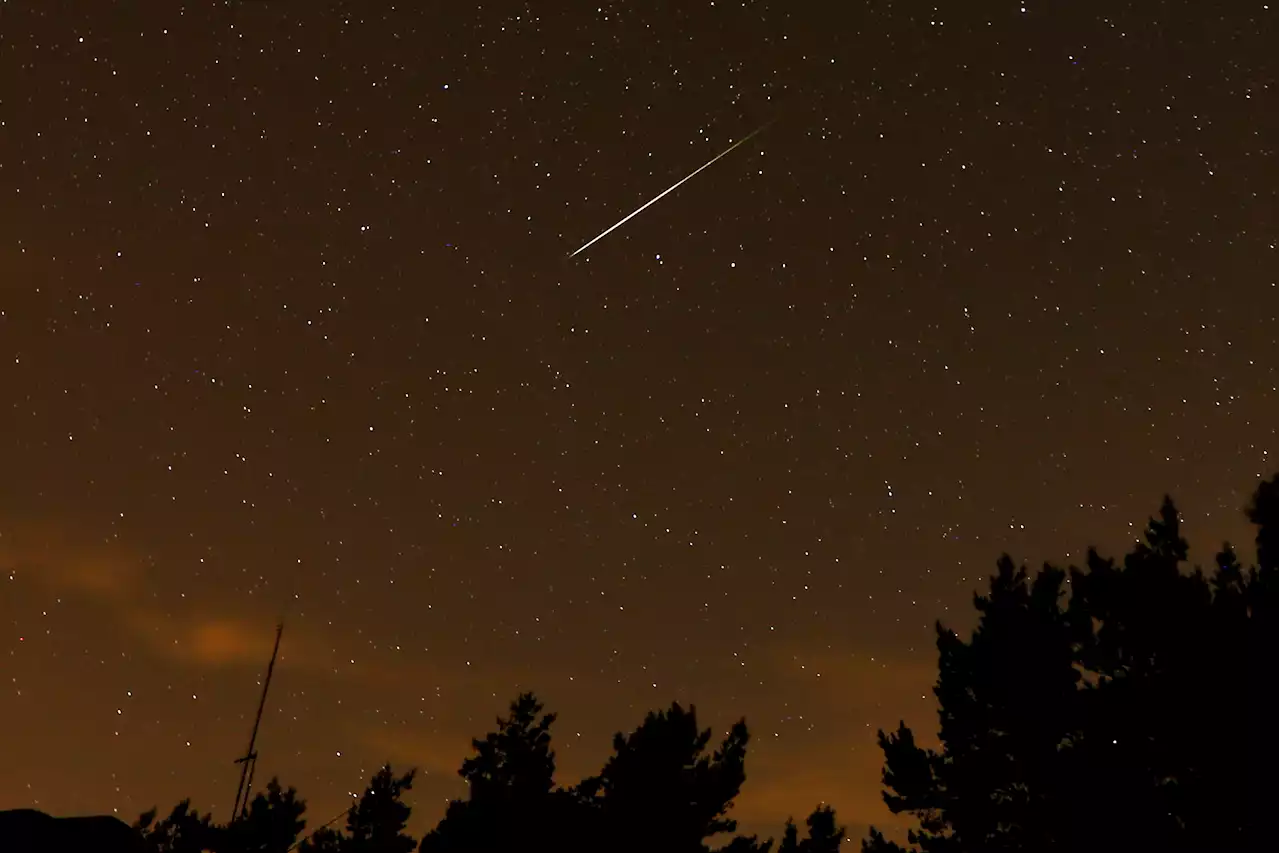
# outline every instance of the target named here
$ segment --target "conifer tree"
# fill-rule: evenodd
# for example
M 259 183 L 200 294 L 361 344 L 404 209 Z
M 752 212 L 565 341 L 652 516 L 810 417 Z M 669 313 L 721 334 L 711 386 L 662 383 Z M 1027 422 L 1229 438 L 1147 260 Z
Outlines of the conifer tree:
M 1276 477 L 1259 486 L 1247 514 L 1257 527 L 1257 565 L 1245 572 L 1229 545 L 1218 554 L 1212 576 L 1185 567 L 1188 551 L 1175 505 L 1167 497 L 1140 543 L 1119 563 L 1090 551 L 1084 568 L 1066 572 L 1047 565 L 1033 577 L 1003 557 L 986 596 L 975 596 L 979 622 L 968 641 L 938 625 L 939 677 L 934 691 L 940 705 L 940 750 L 922 749 L 906 725 L 878 737 L 885 755 L 884 798 L 891 811 L 916 819 L 907 842 L 924 853 L 1044 850 L 1092 851 L 1258 849 L 1272 836 L 1276 781 L 1271 765 L 1261 766 L 1243 743 L 1274 745 L 1276 598 Z M 873 829 L 862 848 L 870 853 L 902 850 Z M 1227 741 L 1212 721 L 1231 721 L 1236 742 Z

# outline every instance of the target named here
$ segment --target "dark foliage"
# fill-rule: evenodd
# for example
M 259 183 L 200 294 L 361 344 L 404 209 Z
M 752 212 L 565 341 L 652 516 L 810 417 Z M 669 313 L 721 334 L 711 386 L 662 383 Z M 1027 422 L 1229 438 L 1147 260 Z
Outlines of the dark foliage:
M 580 851 L 703 853 L 737 826 L 728 814 L 744 780 L 748 732 L 744 720 L 733 725 L 718 747 L 709 752 L 712 730 L 698 728 L 695 710 L 674 704 L 667 710 L 651 713 L 632 733 L 614 735 L 614 752 L 600 773 L 571 788 L 556 788 L 550 730 L 555 720 L 530 693 L 513 702 L 508 718 L 498 720 L 498 730 L 472 743 L 476 755 L 464 762 L 459 774 L 469 783 L 469 799 L 451 802 L 444 820 L 424 838 L 420 849 L 429 853 L 474 853 L 511 850 L 553 850 L 569 853 Z M 809 819 L 810 837 L 789 852 L 826 853 L 843 836 L 830 809 L 818 809 Z M 769 853 L 774 842 L 735 836 L 722 847 L 730 853 Z
M 497 730 L 471 744 L 476 754 L 464 762 L 458 774 L 468 783 L 469 799 L 450 802 L 444 820 L 422 840 L 421 850 L 435 853 L 511 849 L 528 840 L 553 837 L 567 826 L 577 804 L 570 793 L 554 790 L 555 755 L 551 747 L 550 729 L 557 716 L 543 713 L 543 705 L 529 692 L 512 701 L 508 718 L 497 720 Z M 562 847 L 568 847 L 568 840 L 561 840 Z
M 411 790 L 416 771 L 412 769 L 400 777 L 395 775 L 390 764 L 385 764 L 372 778 L 361 799 L 348 810 L 345 833 L 323 826 L 300 844 L 299 850 L 305 853 L 409 853 L 418 847 L 417 840 L 405 832 L 412 809 L 402 801 L 403 792 Z
M 1177 510 L 1168 498 L 1134 550 L 1118 563 L 1090 550 L 1084 569 L 1045 566 L 1033 575 L 1003 556 L 985 594 L 974 597 L 979 622 L 967 640 L 938 624 L 939 749 L 922 747 L 909 727 L 880 733 L 885 804 L 915 821 L 907 842 L 919 853 L 1004 853 L 1008 851 L 1251 851 L 1271 848 L 1276 790 L 1272 764 L 1277 697 L 1272 687 L 1277 623 L 1277 478 L 1259 486 L 1246 513 L 1256 528 L 1256 566 L 1245 569 L 1230 546 L 1223 547 L 1211 572 L 1189 571 Z M 519 696 L 458 770 L 469 790 L 420 843 L 426 853 L 493 853 L 530 850 L 564 853 L 837 853 L 846 835 L 830 806 L 819 806 L 800 828 L 789 819 L 779 840 L 737 836 L 731 808 L 746 779 L 747 725 L 740 719 L 714 747 L 711 730 L 699 728 L 695 709 L 675 705 L 649 714 L 635 730 L 614 736 L 613 752 L 599 773 L 569 788 L 557 787 L 551 731 L 556 719 L 530 692 Z M 408 853 L 418 845 L 406 831 L 412 809 L 402 799 L 413 786 L 415 771 L 397 776 L 387 764 L 375 774 L 341 830 L 323 826 L 299 843 L 307 804 L 274 778 L 237 820 L 221 826 L 183 800 L 160 821 L 154 808 L 129 827 L 111 817 L 56 819 L 35 811 L 0 812 L 0 850 L 22 852 L 82 849 L 144 853 Z M 868 853 L 905 853 L 873 828 L 861 848 Z
M 292 849 L 305 825 L 306 802 L 298 797 L 296 789 L 282 787 L 274 777 L 262 792 L 256 795 L 241 818 L 225 825 L 214 823 L 211 814 L 201 815 L 187 799 L 179 802 L 164 819 L 157 822 L 155 808 L 142 814 L 133 826 L 134 832 L 143 839 L 144 849 L 150 853 L 285 853 Z
M 908 843 L 926 853 L 1009 851 L 1255 850 L 1272 843 L 1276 786 L 1272 762 L 1255 756 L 1274 755 L 1276 595 L 1276 478 L 1261 484 L 1248 511 L 1256 526 L 1257 567 L 1244 571 L 1230 547 L 1224 547 L 1210 576 L 1184 568 L 1188 550 L 1174 505 L 1168 498 L 1144 538 L 1120 565 L 1090 550 L 1085 569 L 1044 567 L 1033 577 L 1002 557 L 987 596 L 976 596 L 979 624 L 968 641 L 938 625 L 940 750 L 921 748 L 907 727 L 878 737 L 885 755 L 884 798 L 891 811 L 916 818 Z M 902 850 L 873 830 L 862 849 L 876 853 Z
M 191 807 L 191 801 L 186 799 L 174 806 L 169 815 L 159 822 L 154 822 L 157 813 L 154 808 L 140 816 L 133 826 L 142 836 L 147 845 L 147 849 L 160 853 L 196 853 L 217 847 L 219 828 L 214 825 L 210 814 L 201 815 Z
M 220 837 L 215 846 L 216 853 L 287 853 L 295 844 L 306 823 L 302 816 L 306 809 L 305 801 L 298 798 L 295 788 L 283 789 L 274 777 L 268 784 L 265 792 L 258 793 L 251 802 L 246 814 L 221 830 Z
M 807 838 L 798 839 L 798 830 L 793 822 L 787 821 L 782 842 L 779 847 L 779 853 L 837 853 L 845 837 L 845 828 L 837 825 L 835 813 L 831 807 L 823 806 L 814 811 L 806 820 L 807 830 Z
M 664 849 L 677 853 L 707 849 L 703 842 L 736 829 L 736 822 L 726 816 L 745 779 L 745 764 L 748 734 L 744 720 L 735 724 L 712 755 L 705 752 L 711 738 L 711 729 L 698 730 L 695 709 L 674 704 L 667 711 L 650 713 L 640 727 L 627 736 L 615 734 L 614 753 L 599 776 L 586 780 L 578 787 L 582 796 L 616 836 L 615 847 L 619 852 Z
M 440 853 L 555 850 L 559 853 L 669 851 L 676 853 L 707 853 L 713 846 L 731 853 L 772 853 L 775 842 L 751 837 L 723 838 L 737 828 L 729 813 L 744 779 L 748 733 L 744 720 L 733 725 L 716 748 L 711 748 L 712 731 L 698 727 L 695 709 L 674 704 L 667 710 L 650 713 L 637 729 L 614 737 L 614 753 L 599 773 L 570 788 L 557 788 L 550 730 L 555 720 L 531 693 L 518 696 L 494 732 L 472 742 L 475 755 L 465 760 L 458 774 L 468 782 L 468 799 L 452 802 L 437 827 L 422 840 L 420 849 Z M 401 798 L 412 789 L 415 772 L 396 775 L 388 764 L 375 773 L 361 799 L 348 810 L 343 831 L 323 826 L 299 843 L 307 806 L 293 788 L 284 789 L 275 778 L 252 799 L 244 815 L 222 826 L 184 800 L 159 821 L 154 808 L 141 816 L 132 828 L 119 824 L 129 846 L 118 848 L 87 843 L 84 849 L 127 850 L 131 853 L 301 853 L 409 853 L 419 845 L 405 830 L 412 810 Z M 827 853 L 836 849 L 843 835 L 830 808 L 821 807 L 808 818 L 809 837 L 801 841 L 790 822 L 780 853 Z M 2 850 L 48 851 L 50 838 L 57 835 L 45 825 L 55 819 L 32 812 L 45 822 L 10 820 L 11 832 L 0 834 L 0 840 L 33 839 L 28 847 L 4 846 Z

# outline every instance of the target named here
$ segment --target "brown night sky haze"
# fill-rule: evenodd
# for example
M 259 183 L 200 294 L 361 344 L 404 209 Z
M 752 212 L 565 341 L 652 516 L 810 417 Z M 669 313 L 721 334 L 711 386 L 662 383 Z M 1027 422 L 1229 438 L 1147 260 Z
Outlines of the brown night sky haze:
M 1003 550 L 1031 563 L 1080 561 L 1087 544 L 1118 554 L 1171 492 L 1202 562 L 1227 537 L 1248 541 L 1241 506 L 1276 465 L 1276 10 L 1256 3 L 976 2 L 583 4 L 326 2 L 10 2 L 0 4 L 0 744 L 0 807 L 133 816 L 184 797 L 225 819 L 277 620 L 287 624 L 260 740 L 259 781 L 276 774 L 308 799 L 313 825 L 333 814 L 383 760 L 420 767 L 412 831 L 421 835 L 463 789 L 455 769 L 519 690 L 532 689 L 554 710 L 561 782 L 598 770 L 614 733 L 677 699 L 718 729 L 745 714 L 754 737 L 736 817 L 764 835 L 828 800 L 856 837 L 866 824 L 895 825 L 880 801 L 877 727 L 933 728 L 934 621 L 971 625 L 971 599 Z M 575 258 L 566 255 L 745 135 L 776 123 Z

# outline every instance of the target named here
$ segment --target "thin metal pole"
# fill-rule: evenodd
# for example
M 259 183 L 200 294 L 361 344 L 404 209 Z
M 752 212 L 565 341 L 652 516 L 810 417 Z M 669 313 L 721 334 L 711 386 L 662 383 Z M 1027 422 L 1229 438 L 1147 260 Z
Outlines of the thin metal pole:
M 244 816 L 247 811 L 251 790 L 253 772 L 257 756 L 255 749 L 256 739 L 265 705 L 267 695 L 280 645 L 283 626 L 282 622 L 277 625 L 275 642 L 267 670 L 259 703 L 246 754 L 235 761 L 242 764 L 240 779 L 232 811 L 232 823 Z

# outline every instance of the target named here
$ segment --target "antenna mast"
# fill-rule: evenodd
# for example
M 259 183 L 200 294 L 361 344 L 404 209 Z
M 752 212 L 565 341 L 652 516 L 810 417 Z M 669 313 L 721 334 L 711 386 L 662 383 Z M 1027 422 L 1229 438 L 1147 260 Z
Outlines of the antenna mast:
M 267 695 L 279 649 L 283 627 L 282 622 L 277 625 L 275 642 L 271 658 L 267 669 L 262 692 L 246 754 L 234 762 L 242 765 L 241 774 L 231 817 L 232 823 L 246 816 L 251 794 L 253 777 L 258 755 L 255 750 L 256 738 L 262 717 Z

